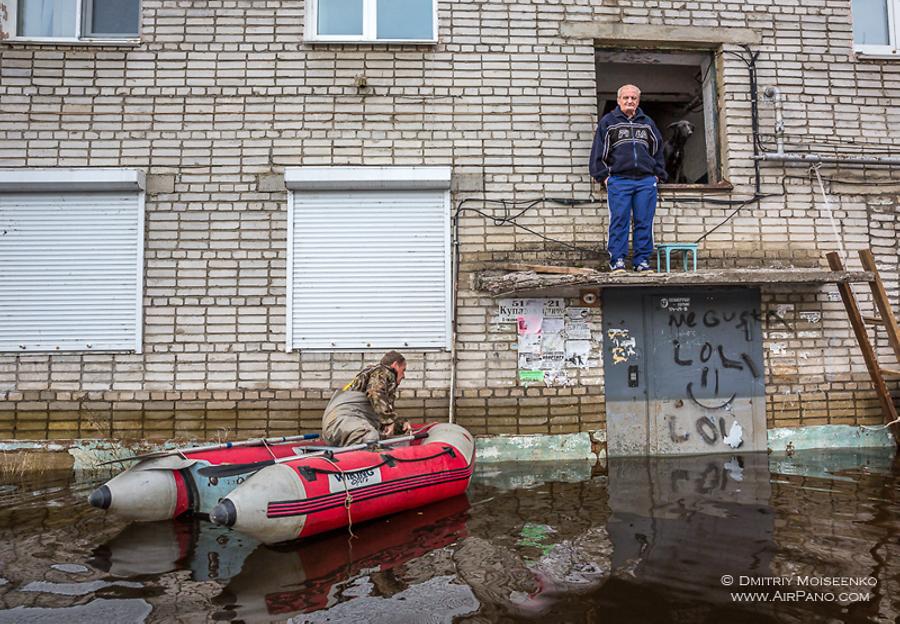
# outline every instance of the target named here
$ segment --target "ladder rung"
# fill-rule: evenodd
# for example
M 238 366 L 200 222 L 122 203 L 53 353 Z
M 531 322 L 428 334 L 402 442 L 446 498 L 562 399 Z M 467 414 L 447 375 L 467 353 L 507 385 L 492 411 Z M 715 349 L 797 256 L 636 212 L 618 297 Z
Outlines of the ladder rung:
M 900 379 L 900 370 L 894 369 L 884 368 L 880 368 L 882 376 L 894 379 Z
M 863 316 L 864 323 L 875 325 L 885 325 L 885 321 L 879 317 L 869 316 Z

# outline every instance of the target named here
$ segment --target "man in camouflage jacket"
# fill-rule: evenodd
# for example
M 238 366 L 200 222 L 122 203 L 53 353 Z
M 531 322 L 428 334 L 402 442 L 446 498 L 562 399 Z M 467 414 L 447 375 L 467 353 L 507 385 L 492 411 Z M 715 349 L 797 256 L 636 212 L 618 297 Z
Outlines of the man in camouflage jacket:
M 334 394 L 325 410 L 322 427 L 324 441 L 335 446 L 346 446 L 362 443 L 376 442 L 382 437 L 411 431 L 409 423 L 397 416 L 394 410 L 394 404 L 399 384 L 405 376 L 406 364 L 405 358 L 395 350 L 384 355 L 378 365 L 367 367 L 357 374 L 354 379 Z

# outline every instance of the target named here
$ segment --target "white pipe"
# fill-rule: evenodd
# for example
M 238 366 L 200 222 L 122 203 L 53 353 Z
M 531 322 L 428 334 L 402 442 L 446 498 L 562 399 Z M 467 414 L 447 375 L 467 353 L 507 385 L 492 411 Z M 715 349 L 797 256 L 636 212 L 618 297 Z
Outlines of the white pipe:
M 784 155 L 784 129 L 783 106 L 783 101 L 780 90 L 775 86 L 770 86 L 765 88 L 764 92 L 764 96 L 768 99 L 772 100 L 774 104 L 775 114 L 775 132 L 777 155 Z
M 900 157 L 836 156 L 825 156 L 814 153 L 785 153 L 785 129 L 783 113 L 783 96 L 778 87 L 773 85 L 765 88 L 763 94 L 766 99 L 773 102 L 775 113 L 775 129 L 776 149 L 775 153 L 765 153 L 753 156 L 754 160 L 761 161 L 769 161 L 792 162 L 814 164 L 824 163 L 831 164 L 853 164 L 883 166 L 900 166 Z
M 451 256 L 451 312 L 452 316 L 451 323 L 450 379 L 449 383 L 448 398 L 449 403 L 448 414 L 448 422 L 452 424 L 455 422 L 455 397 L 457 365 L 457 315 L 458 261 L 459 252 L 458 248 L 459 242 L 457 239 L 454 243 L 455 247 Z M 460 217 L 457 213 L 457 219 Z
M 879 166 L 900 166 L 900 158 L 896 157 L 873 157 L 851 156 L 846 157 L 828 156 L 823 156 L 813 153 L 806 154 L 794 153 L 765 153 L 752 157 L 756 160 L 765 161 L 772 161 L 791 162 L 811 164 L 823 163 L 824 164 L 854 164 Z

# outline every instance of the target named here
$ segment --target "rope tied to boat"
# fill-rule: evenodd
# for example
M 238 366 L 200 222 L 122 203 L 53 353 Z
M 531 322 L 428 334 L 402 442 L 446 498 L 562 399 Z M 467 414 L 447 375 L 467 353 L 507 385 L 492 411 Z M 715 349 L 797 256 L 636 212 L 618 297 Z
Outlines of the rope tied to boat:
M 353 524 L 352 519 L 351 507 L 353 500 L 353 498 L 348 485 L 349 479 L 346 478 L 346 472 L 335 462 L 330 458 L 323 456 L 319 458 L 328 463 L 337 469 L 337 473 L 340 473 L 344 478 L 341 479 L 345 491 L 344 506 L 347 512 L 348 524 L 347 526 L 351 541 L 357 537 L 351 528 Z
M 271 455 L 272 459 L 277 459 L 276 456 L 270 447 L 270 446 L 266 439 L 262 439 L 262 443 L 265 448 L 269 453 Z
M 455 458 L 456 452 L 451 446 L 444 446 L 442 450 L 432 455 L 423 457 L 405 458 L 395 456 L 388 453 L 382 453 L 380 462 L 372 465 L 356 468 L 346 471 L 342 469 L 332 460 L 333 458 L 326 455 L 319 457 L 338 469 L 335 471 L 331 471 L 310 466 L 302 466 L 297 469 L 300 475 L 304 477 L 307 481 L 315 481 L 318 475 L 332 475 L 341 474 L 342 476 L 359 472 L 377 469 L 386 466 L 392 468 L 398 463 L 411 463 L 427 461 L 435 459 L 444 455 L 448 455 Z M 345 485 L 346 487 L 346 479 L 343 479 Z

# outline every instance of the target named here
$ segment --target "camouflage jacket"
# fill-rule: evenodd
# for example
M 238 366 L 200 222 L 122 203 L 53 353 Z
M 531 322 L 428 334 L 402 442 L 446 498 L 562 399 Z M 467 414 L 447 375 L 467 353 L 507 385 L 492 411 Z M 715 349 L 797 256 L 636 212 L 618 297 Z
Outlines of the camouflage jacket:
M 397 394 L 398 386 L 395 372 L 390 368 L 379 364 L 365 368 L 349 383 L 342 389 L 346 391 L 351 390 L 365 393 L 374 410 L 382 422 L 383 429 L 388 429 L 391 424 L 400 421 L 394 410 L 394 402 Z

